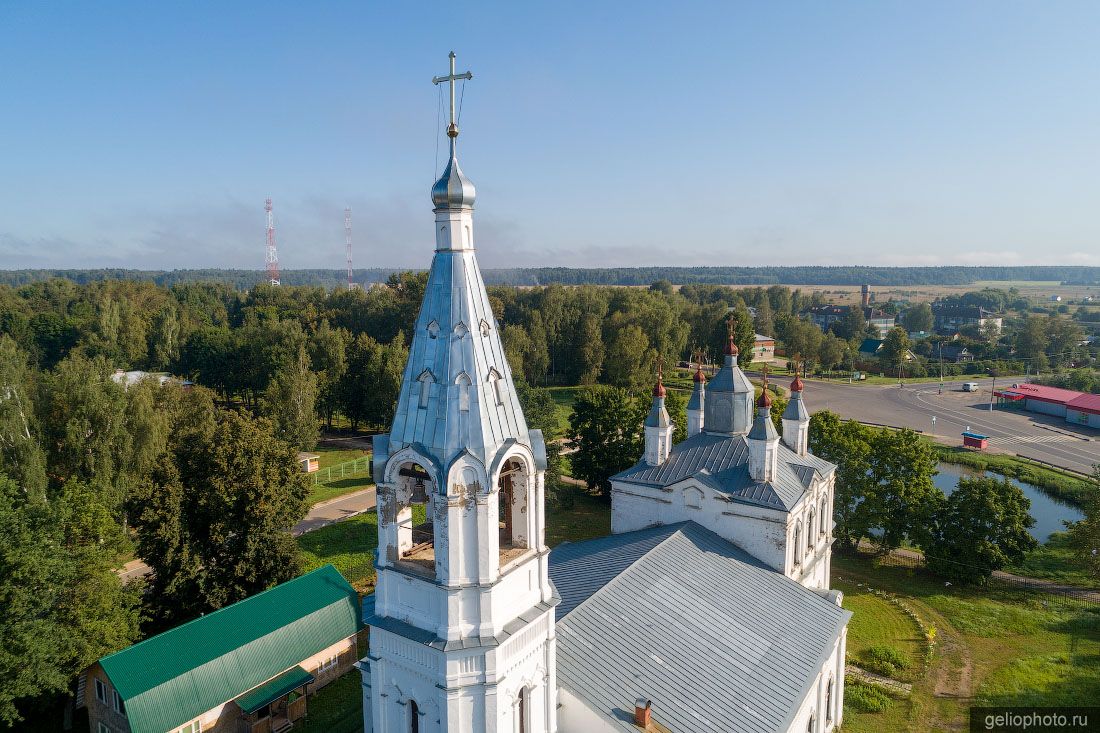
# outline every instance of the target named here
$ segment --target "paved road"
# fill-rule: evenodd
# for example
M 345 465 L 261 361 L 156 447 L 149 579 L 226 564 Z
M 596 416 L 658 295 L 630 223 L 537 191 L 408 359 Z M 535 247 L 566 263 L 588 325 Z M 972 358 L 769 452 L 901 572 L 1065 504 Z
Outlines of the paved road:
M 962 381 L 946 382 L 941 395 L 938 383 L 911 384 L 900 388 L 896 385 L 865 385 L 807 380 L 804 398 L 810 411 L 828 409 L 846 418 L 920 430 L 950 445 L 961 445 L 961 431 L 968 427 L 990 437 L 990 447 L 1000 452 L 1015 453 L 1077 471 L 1090 472 L 1092 466 L 1100 461 L 1100 431 L 1072 426 L 1061 419 L 1020 411 L 999 409 L 989 412 L 992 379 L 977 380 L 981 390 L 976 393 L 962 392 Z M 1010 385 L 1011 381 L 998 379 L 998 388 Z M 933 430 L 931 416 L 938 418 Z
M 292 535 L 297 536 L 318 529 L 322 527 L 374 509 L 376 501 L 376 487 L 371 487 L 334 499 L 313 506 L 305 519 L 299 522 L 292 530 Z
M 372 486 L 365 489 L 314 505 L 304 519 L 295 525 L 291 534 L 297 536 L 374 509 L 376 501 L 376 488 Z M 118 573 L 124 583 L 149 574 L 150 568 L 140 560 L 135 560 L 126 564 Z

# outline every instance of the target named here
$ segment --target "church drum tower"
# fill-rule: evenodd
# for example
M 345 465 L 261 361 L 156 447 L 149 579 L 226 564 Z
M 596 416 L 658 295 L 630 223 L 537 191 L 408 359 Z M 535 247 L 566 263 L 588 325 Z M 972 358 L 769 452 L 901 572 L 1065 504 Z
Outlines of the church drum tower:
M 456 74 L 452 52 L 449 74 L 432 80 L 450 86 L 450 160 L 432 190 L 435 218 L 436 246 L 390 433 L 373 439 L 379 537 L 376 593 L 364 600 L 364 619 L 370 627 L 370 652 L 362 662 L 365 730 L 369 733 L 520 731 L 527 733 L 550 733 L 556 730 L 554 606 L 559 601 L 548 578 L 548 551 L 544 537 L 544 494 L 545 448 L 540 430 L 528 431 L 474 252 L 472 228 L 475 188 L 458 167 L 454 81 L 473 78 L 470 73 Z

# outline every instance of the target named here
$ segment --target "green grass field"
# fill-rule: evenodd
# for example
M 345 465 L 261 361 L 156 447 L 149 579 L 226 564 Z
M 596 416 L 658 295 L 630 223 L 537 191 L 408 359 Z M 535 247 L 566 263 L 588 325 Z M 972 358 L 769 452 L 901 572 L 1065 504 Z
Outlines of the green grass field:
M 920 630 L 915 621 L 896 606 L 870 592 L 868 584 L 858 581 L 852 582 L 834 576 L 832 587 L 844 593 L 843 607 L 854 613 L 849 625 L 847 651 L 849 658 L 855 663 L 869 669 L 871 665 L 861 664 L 870 650 L 883 647 L 896 650 L 906 664 L 898 673 L 887 675 L 899 680 L 912 682 L 920 674 L 924 644 Z
M 868 713 L 845 709 L 844 732 L 879 733 L 884 730 L 918 732 L 964 730 L 969 706 L 981 704 L 1042 705 L 1100 705 L 1100 609 L 1055 606 L 1041 594 L 1010 593 L 949 586 L 931 576 L 898 567 L 885 566 L 866 558 L 834 556 L 833 573 L 836 587 L 848 588 L 860 582 L 901 596 L 937 633 L 937 648 L 929 671 L 915 679 L 910 699 L 892 699 L 883 712 Z M 854 662 L 859 651 L 871 644 L 888 644 L 902 649 L 912 638 L 912 628 L 899 623 L 883 606 L 867 602 L 862 593 L 851 599 L 856 616 L 849 627 L 848 646 Z M 857 619 L 861 611 L 871 616 L 869 624 Z
M 365 471 L 326 483 L 317 483 L 312 486 L 308 501 L 312 505 L 358 491 L 373 485 L 373 477 L 369 471 Z
M 307 717 L 302 721 L 295 723 L 294 730 L 300 733 L 361 733 L 363 729 L 363 719 L 361 675 L 356 669 L 331 682 L 307 701 Z

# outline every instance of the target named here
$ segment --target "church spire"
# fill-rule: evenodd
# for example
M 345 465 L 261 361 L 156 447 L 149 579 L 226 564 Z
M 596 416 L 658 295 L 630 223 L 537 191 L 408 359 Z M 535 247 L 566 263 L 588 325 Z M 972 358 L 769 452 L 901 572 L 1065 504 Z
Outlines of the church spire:
M 476 198 L 476 191 L 471 181 L 465 177 L 458 165 L 456 149 L 456 144 L 459 133 L 455 110 L 455 80 L 472 80 L 472 73 L 468 71 L 459 74 L 455 74 L 455 52 L 449 54 L 450 74 L 433 78 L 433 84 L 448 83 L 450 100 L 449 113 L 449 122 L 445 132 L 449 136 L 450 154 L 447 166 L 442 175 L 432 188 L 432 199 L 437 212 L 451 210 L 472 209 Z
M 657 379 L 653 391 L 653 396 L 651 409 L 644 423 L 645 439 L 645 462 L 651 465 L 659 465 L 668 459 L 672 445 L 672 437 L 675 427 L 670 418 L 665 406 L 666 389 L 663 384 L 663 364 L 659 356 L 657 367 Z
M 769 482 L 774 480 L 777 468 L 779 437 L 771 417 L 772 400 L 769 393 L 766 368 L 765 368 L 761 394 L 757 401 L 758 411 L 752 427 L 747 436 L 749 473 L 752 479 L 758 482 Z
M 694 355 L 698 367 L 693 377 L 693 390 L 687 404 L 686 412 L 687 424 L 686 428 L 688 438 L 704 430 L 704 407 L 706 387 L 706 377 L 703 371 L 702 352 L 697 350 Z
M 803 388 L 803 383 L 797 372 L 796 364 L 796 375 L 790 386 L 791 393 L 787 406 L 782 415 L 782 438 L 785 445 L 800 456 L 805 456 L 808 452 L 808 433 L 810 418 L 802 398 Z
M 734 330 L 735 321 L 732 315 L 727 321 L 728 334 L 724 350 L 724 364 L 707 385 L 704 400 L 704 430 L 709 433 L 735 434 L 748 432 L 752 424 L 752 420 L 754 389 L 752 384 L 738 365 L 738 348 L 735 341 Z

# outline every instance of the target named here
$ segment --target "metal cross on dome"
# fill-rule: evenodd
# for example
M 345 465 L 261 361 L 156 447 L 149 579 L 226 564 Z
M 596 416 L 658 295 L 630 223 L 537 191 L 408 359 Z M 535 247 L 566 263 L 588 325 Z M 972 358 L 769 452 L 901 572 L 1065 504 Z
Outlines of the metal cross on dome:
M 449 54 L 450 73 L 445 76 L 438 76 L 433 78 L 433 84 L 437 85 L 444 82 L 449 82 L 450 106 L 450 121 L 447 130 L 447 135 L 453 139 L 458 136 L 458 129 L 455 117 L 455 81 L 460 79 L 471 80 L 473 74 L 469 71 L 459 74 L 455 74 L 455 63 L 456 55 L 452 50 Z

